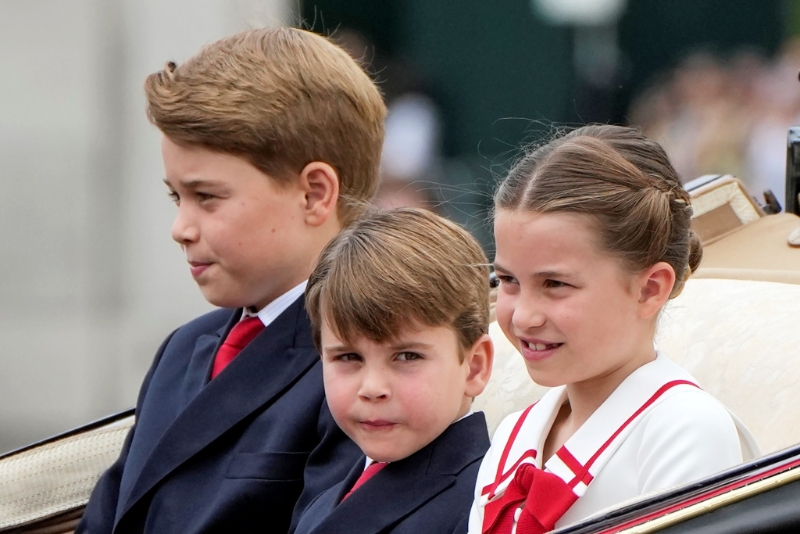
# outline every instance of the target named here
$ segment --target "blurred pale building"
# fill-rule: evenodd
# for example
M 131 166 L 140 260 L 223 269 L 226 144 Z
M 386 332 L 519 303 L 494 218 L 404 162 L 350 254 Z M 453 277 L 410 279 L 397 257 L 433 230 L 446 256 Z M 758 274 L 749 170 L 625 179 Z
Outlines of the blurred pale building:
M 178 246 L 169 238 L 174 209 L 163 184 L 158 131 L 145 119 L 142 83 L 146 75 L 161 68 L 167 60 L 183 61 L 206 43 L 245 28 L 291 22 L 296 12 L 294 0 L 0 0 L 0 243 L 2 247 L 0 283 L 0 451 L 9 450 L 133 405 L 142 379 L 162 339 L 174 328 L 209 308 L 194 285 Z

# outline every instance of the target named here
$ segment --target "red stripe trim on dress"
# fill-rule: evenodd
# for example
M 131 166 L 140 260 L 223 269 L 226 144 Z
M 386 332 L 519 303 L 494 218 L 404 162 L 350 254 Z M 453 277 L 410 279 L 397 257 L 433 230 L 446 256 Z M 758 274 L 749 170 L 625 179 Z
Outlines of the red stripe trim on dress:
M 668 390 L 679 385 L 688 385 L 700 389 L 698 385 L 690 381 L 684 380 L 675 380 L 667 383 L 662 386 L 614 432 L 611 436 L 594 454 L 584 466 L 563 446 L 556 454 L 567 467 L 573 472 L 574 478 L 567 484 L 573 489 L 579 482 L 584 482 L 587 486 L 594 479 L 589 470 L 598 457 L 605 451 L 624 429 Z M 490 494 L 489 499 L 493 499 L 496 488 L 509 476 L 513 474 L 522 461 L 530 457 L 536 458 L 536 450 L 527 450 L 508 471 L 502 473 L 511 449 L 524 421 L 536 403 L 527 408 L 521 415 L 515 425 L 503 451 L 494 482 L 482 488 L 482 495 Z
M 533 449 L 529 449 L 523 453 L 511 468 L 510 468 L 492 483 L 484 487 L 482 491 L 482 495 L 490 494 L 489 499 L 494 498 L 496 488 L 513 475 L 521 464 L 530 458 L 534 460 L 537 456 L 537 451 Z
M 505 473 L 503 473 L 503 468 L 507 460 L 514 442 L 525 420 L 532 409 L 538 402 L 538 401 L 524 410 L 517 421 L 506 443 L 506 445 L 501 456 L 494 482 L 484 487 L 481 494 L 491 493 L 490 499 L 494 497 L 494 491 L 501 482 L 505 476 L 516 469 L 523 459 L 530 457 L 536 458 L 536 450 L 528 451 L 514 464 L 514 466 Z
M 565 446 L 564 446 L 555 454 L 570 470 L 573 474 L 584 473 L 582 477 L 576 476 L 567 484 L 572 490 L 581 482 L 588 486 L 593 479 L 593 477 Z
M 591 476 L 589 470 L 593 464 L 597 459 L 609 446 L 626 427 L 667 391 L 674 387 L 682 385 L 688 385 L 700 389 L 698 385 L 690 381 L 684 380 L 675 380 L 667 383 L 660 387 L 634 414 L 629 417 L 593 455 L 584 466 L 580 467 L 576 470 L 567 464 L 576 476 L 569 482 L 570 487 L 574 488 L 579 482 L 584 480 L 587 475 Z M 578 460 L 573 458 L 576 464 L 580 466 Z M 570 457 L 573 454 L 569 453 Z M 563 461 L 565 460 L 559 456 Z

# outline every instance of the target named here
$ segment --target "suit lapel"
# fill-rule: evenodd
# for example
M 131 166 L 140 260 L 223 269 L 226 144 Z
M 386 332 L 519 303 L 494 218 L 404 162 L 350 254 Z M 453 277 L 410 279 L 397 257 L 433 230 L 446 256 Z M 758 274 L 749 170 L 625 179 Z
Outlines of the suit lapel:
M 231 328 L 238 322 L 241 316 L 241 310 L 235 310 L 227 324 L 211 334 L 205 334 L 198 337 L 187 371 L 187 380 L 183 381 L 180 399 L 181 405 L 184 408 L 201 393 L 208 383 L 216 354 Z
M 427 454 L 421 455 L 412 462 L 398 462 L 394 465 L 390 464 L 368 481 L 332 511 L 326 520 L 312 534 L 333 534 L 343 532 L 367 532 L 374 533 L 383 531 L 412 513 L 434 497 L 453 485 L 456 479 L 455 474 L 427 473 L 425 468 L 430 459 L 430 450 Z
M 298 531 L 309 532 L 315 532 L 320 523 L 324 523 L 330 515 L 339 504 L 344 496 L 355 483 L 364 470 L 365 463 L 365 459 L 363 456 L 353 467 L 345 479 L 324 492 L 310 504 L 302 516 L 304 520 L 308 520 L 308 524 L 303 524 L 302 521 Z
M 336 506 L 342 496 L 353 484 L 363 468 L 363 464 L 358 464 L 338 492 L 330 491 L 326 493 L 327 502 L 320 504 L 320 509 L 331 512 L 311 533 L 320 534 L 382 532 L 412 514 L 426 503 L 453 485 L 459 473 L 470 464 L 482 457 L 490 445 L 483 413 L 476 413 L 452 425 L 436 440 L 408 458 L 389 464 L 346 499 Z
M 302 299 L 298 299 L 248 345 L 219 376 L 205 385 L 166 431 L 152 451 L 132 489 L 120 517 L 161 480 L 171 472 L 251 414 L 271 402 L 313 366 L 319 359 L 311 341 L 310 327 L 302 305 Z M 198 382 L 201 370 L 207 378 L 211 363 L 201 360 L 190 362 L 191 382 Z M 218 346 L 217 336 L 202 336 L 198 341 L 195 354 L 211 345 Z

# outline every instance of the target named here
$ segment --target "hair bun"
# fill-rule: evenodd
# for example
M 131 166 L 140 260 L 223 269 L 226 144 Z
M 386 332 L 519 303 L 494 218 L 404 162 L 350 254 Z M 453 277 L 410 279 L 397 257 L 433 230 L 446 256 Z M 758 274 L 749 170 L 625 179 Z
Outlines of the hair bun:
M 703 255 L 703 246 L 699 237 L 691 228 L 689 231 L 689 251 L 688 264 L 690 273 L 694 273 L 700 265 Z

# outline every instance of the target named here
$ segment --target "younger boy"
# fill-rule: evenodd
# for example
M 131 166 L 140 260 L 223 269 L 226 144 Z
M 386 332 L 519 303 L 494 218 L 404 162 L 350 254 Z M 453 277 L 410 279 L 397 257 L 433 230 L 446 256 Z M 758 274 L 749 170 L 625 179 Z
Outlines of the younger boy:
M 360 213 L 361 207 L 374 193 L 383 136 L 384 104 L 374 84 L 345 52 L 317 34 L 289 28 L 253 30 L 211 44 L 179 67 L 172 63 L 146 79 L 149 118 L 163 133 L 162 152 L 167 186 L 178 208 L 171 234 L 185 252 L 190 271 L 207 301 L 222 308 L 202 316 L 174 331 L 161 346 L 143 384 L 136 409 L 137 422 L 126 441 L 119 460 L 104 474 L 94 491 L 78 532 L 109 533 L 288 532 L 293 513 L 346 474 L 359 452 L 336 427 L 324 399 L 321 368 L 302 299 L 305 283 L 323 246 Z
M 467 532 L 467 522 L 480 461 L 490 444 L 484 414 L 470 412 L 472 399 L 483 391 L 491 372 L 493 346 L 487 333 L 489 280 L 486 256 L 473 238 L 457 225 L 423 210 L 401 209 L 372 215 L 347 228 L 323 252 L 306 290 L 306 304 L 313 326 L 315 343 L 321 352 L 325 390 L 334 420 L 364 453 L 344 479 L 318 497 L 303 514 L 295 534 L 326 533 L 371 534 L 388 532 L 413 534 Z

